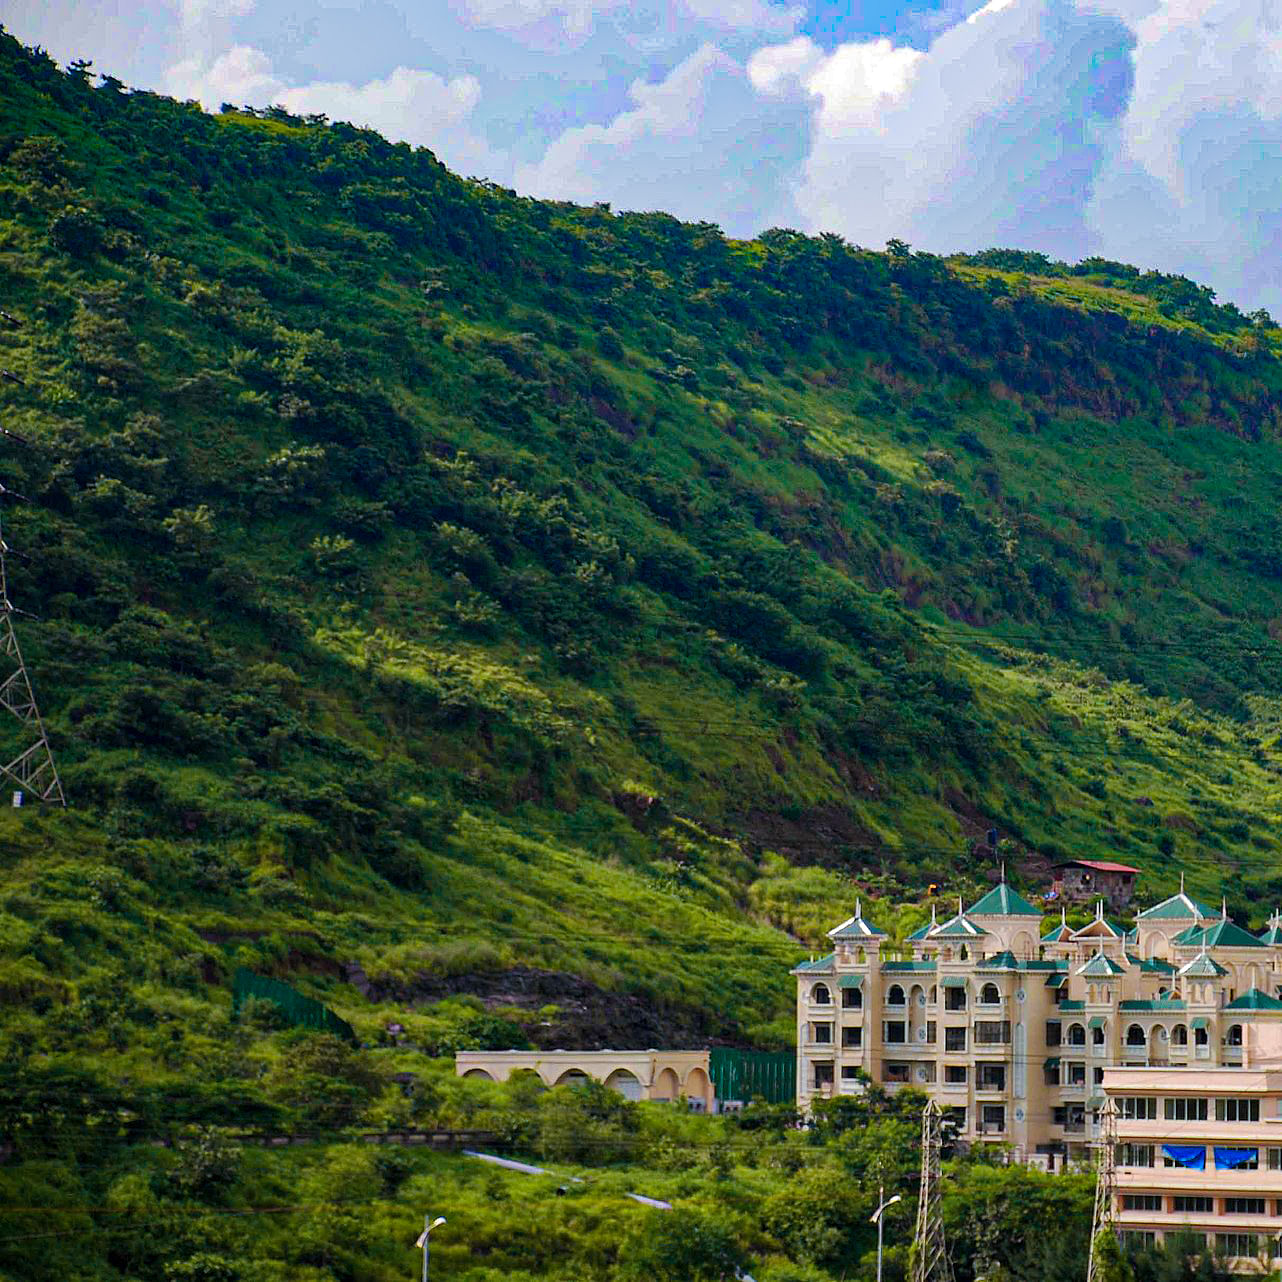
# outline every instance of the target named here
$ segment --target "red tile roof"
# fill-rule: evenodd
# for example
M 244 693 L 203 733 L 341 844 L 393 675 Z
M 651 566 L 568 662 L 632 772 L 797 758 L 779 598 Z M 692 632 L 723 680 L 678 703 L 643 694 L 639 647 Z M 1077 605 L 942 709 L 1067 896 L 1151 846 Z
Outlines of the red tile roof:
M 1055 866 L 1059 868 L 1074 866 L 1086 867 L 1103 872 L 1114 872 L 1138 874 L 1140 870 L 1131 866 L 1116 862 L 1078 859 L 1063 862 Z

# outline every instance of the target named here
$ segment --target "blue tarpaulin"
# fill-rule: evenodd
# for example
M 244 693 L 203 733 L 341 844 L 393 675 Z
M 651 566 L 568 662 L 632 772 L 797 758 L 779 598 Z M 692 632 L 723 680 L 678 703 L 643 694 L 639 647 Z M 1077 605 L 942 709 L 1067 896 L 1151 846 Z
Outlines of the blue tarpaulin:
M 1218 1146 L 1214 1148 L 1215 1168 L 1219 1170 L 1233 1169 L 1258 1160 L 1258 1148 L 1245 1148 L 1223 1147 Z
M 1205 1170 L 1206 1152 L 1205 1147 L 1197 1146 L 1163 1145 L 1163 1155 L 1181 1166 L 1191 1169 L 1200 1170 Z

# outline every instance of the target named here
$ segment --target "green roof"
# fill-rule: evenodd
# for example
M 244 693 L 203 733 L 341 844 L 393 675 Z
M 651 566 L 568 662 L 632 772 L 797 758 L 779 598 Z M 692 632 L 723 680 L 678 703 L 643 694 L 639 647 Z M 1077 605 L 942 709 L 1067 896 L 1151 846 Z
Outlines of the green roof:
M 1153 973 L 1165 975 L 1173 975 L 1176 969 L 1174 965 L 1160 958 L 1139 959 L 1133 958 L 1127 958 L 1138 965 L 1141 973 Z
M 1275 1011 L 1282 1011 L 1282 1002 L 1254 987 L 1226 1005 L 1224 1009 L 1229 1010 Z
M 935 927 L 936 923 L 933 921 L 928 921 L 916 930 L 906 936 L 906 941 L 915 941 L 924 940 Z
M 1227 970 L 1216 962 L 1204 952 L 1180 968 L 1178 973 L 1182 976 L 1187 976 L 1195 978 L 1215 978 L 1228 974 Z
M 1179 920 L 1186 919 L 1197 920 L 1213 917 L 1212 911 L 1191 898 L 1182 890 L 1176 894 L 1137 915 L 1138 920 Z
M 1091 1030 L 1102 1028 L 1106 1025 L 1106 1018 L 1102 1016 L 1093 1016 L 1088 1022 L 1088 1026 Z
M 812 972 L 819 971 L 830 971 L 834 958 L 834 954 L 830 954 L 824 957 L 814 960 L 802 962 L 794 967 L 794 971 Z
M 1018 962 L 1011 951 L 1005 950 L 977 963 L 977 969 L 983 970 L 994 969 L 1018 969 Z
M 1060 1064 L 1060 1057 L 1053 1057 L 1045 1058 L 1044 1065 L 1044 1069 L 1058 1069 Z
M 1069 927 L 1066 922 L 1062 921 L 1047 934 L 1041 937 L 1041 943 L 1054 943 L 1069 938 L 1073 933 L 1073 928 Z
M 944 987 L 953 988 L 961 988 L 963 989 L 967 987 L 967 980 L 964 976 L 958 975 L 947 975 L 943 977 L 941 982 Z
M 937 964 L 932 960 L 914 960 L 910 961 L 892 960 L 881 963 L 882 972 L 925 972 L 934 973 Z
M 1101 952 L 1096 954 L 1082 966 L 1078 969 L 1077 974 L 1090 978 L 1110 978 L 1124 973 L 1125 968 L 1121 965 Z
M 1265 931 L 1258 937 L 1261 943 L 1267 946 L 1282 946 L 1282 921 L 1275 917 L 1271 919 Z
M 987 893 L 968 910 L 969 915 L 980 916 L 1034 916 L 1040 919 L 1043 913 L 1004 881 Z
M 864 981 L 862 976 L 854 975 L 843 975 L 838 980 L 838 989 L 858 989 L 862 987 Z
M 1079 1000 L 1067 1000 L 1059 1003 L 1058 1010 L 1063 1013 L 1075 1013 L 1084 1011 L 1084 1002 Z
M 1209 1018 L 1200 1016 L 1191 1020 L 1191 1027 L 1195 1030 L 1200 1030 L 1207 1029 L 1209 1025 Z
M 1124 1000 L 1120 1002 L 1120 1011 L 1125 1012 L 1181 1011 L 1186 1009 L 1186 1005 L 1183 1001 L 1176 999 L 1148 999 L 1144 1000 Z
M 857 901 L 855 914 L 839 925 L 828 932 L 829 938 L 843 939 L 885 938 L 885 933 L 863 917 L 861 901 Z
M 1045 983 L 1045 987 L 1050 988 L 1057 988 L 1065 986 L 1068 982 L 1069 977 L 1067 972 L 1057 972 L 1047 976 Z
M 1223 919 L 1214 925 L 1206 929 L 1200 942 L 1202 947 L 1247 948 L 1260 948 L 1264 947 L 1260 940 L 1230 920 Z
M 931 938 L 950 937 L 978 937 L 988 933 L 981 927 L 970 921 L 966 915 L 960 914 L 933 930 Z

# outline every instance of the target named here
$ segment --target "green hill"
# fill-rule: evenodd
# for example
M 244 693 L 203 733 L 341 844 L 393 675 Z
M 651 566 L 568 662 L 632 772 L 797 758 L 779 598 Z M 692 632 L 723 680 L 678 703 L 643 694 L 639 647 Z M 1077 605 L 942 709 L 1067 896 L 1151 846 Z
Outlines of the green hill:
M 370 1041 L 394 1017 L 438 1049 L 497 1040 L 788 1043 L 793 965 L 861 888 L 899 931 L 918 923 L 925 887 L 970 894 L 994 869 L 975 841 L 995 826 L 1016 879 L 1037 891 L 1053 857 L 1107 855 L 1142 867 L 1141 894 L 1188 883 L 1256 920 L 1277 896 L 1282 663 L 1282 332 L 1181 280 L 1094 261 L 1074 270 L 1009 251 L 955 260 L 773 229 L 749 243 L 667 217 L 543 202 L 453 176 L 429 154 L 345 125 L 246 108 L 217 115 L 54 64 L 0 38 L 0 357 L 3 424 L 31 443 L 0 445 L 0 480 L 30 500 L 4 507 L 12 600 L 39 617 L 18 624 L 71 804 L 0 814 L 0 972 L 6 1053 L 28 1110 L 64 1097 L 64 1075 L 128 1108 L 183 1088 L 196 1118 L 263 1103 L 230 1027 L 230 973 L 242 965 L 320 997 Z

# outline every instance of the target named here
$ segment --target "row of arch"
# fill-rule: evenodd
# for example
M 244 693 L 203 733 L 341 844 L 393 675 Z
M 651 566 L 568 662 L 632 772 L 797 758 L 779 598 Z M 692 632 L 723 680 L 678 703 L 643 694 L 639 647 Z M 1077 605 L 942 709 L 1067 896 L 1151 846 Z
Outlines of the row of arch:
M 909 1002 L 904 986 L 895 982 L 886 989 L 884 1004 L 888 1006 L 907 1006 Z M 815 1005 L 832 1005 L 832 992 L 827 984 L 821 982 L 813 985 L 810 992 L 810 1002 Z M 979 989 L 978 1004 L 989 1005 L 999 1005 L 1002 996 L 996 984 L 988 982 Z M 858 988 L 843 989 L 843 1004 L 848 1008 L 860 1009 L 863 1004 L 862 991 Z M 926 1000 L 925 989 L 920 986 L 913 986 L 912 991 L 920 1002 Z M 938 985 L 931 985 L 928 1001 L 933 1004 L 938 1001 Z M 966 990 L 959 987 L 958 992 L 965 994 Z
M 646 1098 L 656 1100 L 677 1100 L 683 1096 L 704 1101 L 709 1097 L 710 1085 L 707 1073 L 700 1067 L 690 1068 L 683 1081 L 671 1066 L 660 1069 L 648 1087 L 637 1074 L 626 1068 L 615 1068 L 602 1080 L 605 1086 L 634 1101 Z M 497 1080 L 518 1081 L 522 1078 L 533 1078 L 541 1090 L 566 1085 L 580 1085 L 594 1079 L 580 1067 L 569 1067 L 559 1071 L 556 1065 L 514 1068 L 505 1079 L 499 1078 L 483 1067 L 475 1066 L 464 1071 L 462 1076 L 478 1080 Z

